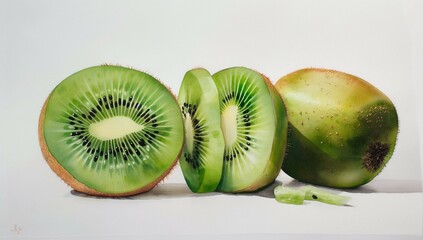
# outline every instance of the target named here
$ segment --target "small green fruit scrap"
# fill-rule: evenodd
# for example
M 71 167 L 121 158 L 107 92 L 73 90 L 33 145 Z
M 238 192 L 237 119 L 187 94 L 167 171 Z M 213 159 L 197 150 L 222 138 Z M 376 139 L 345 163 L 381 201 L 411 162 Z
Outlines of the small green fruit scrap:
M 274 189 L 274 196 L 275 194 L 276 201 L 283 203 L 300 205 L 303 204 L 305 197 L 305 193 L 303 190 L 297 189 L 292 188 L 280 185 Z
M 312 186 L 305 186 L 298 189 L 288 187 L 280 185 L 274 188 L 274 193 L 276 201 L 283 203 L 300 205 L 303 204 L 304 200 L 320 201 L 321 202 L 334 205 L 341 206 L 345 205 L 351 198 L 349 197 L 336 194 L 326 191 L 317 188 Z
M 305 186 L 300 189 L 305 192 L 305 200 L 313 200 L 318 201 L 329 204 L 341 206 L 346 204 L 351 198 L 349 197 L 331 193 L 327 191 L 322 190 L 312 186 Z

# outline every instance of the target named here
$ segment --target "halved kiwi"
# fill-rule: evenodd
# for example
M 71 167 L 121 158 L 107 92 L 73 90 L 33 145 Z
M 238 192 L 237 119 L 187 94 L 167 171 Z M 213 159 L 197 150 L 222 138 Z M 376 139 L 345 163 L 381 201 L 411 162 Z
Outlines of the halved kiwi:
M 89 194 L 104 196 L 127 196 L 150 190 L 170 171 L 177 161 L 184 141 L 182 117 L 176 100 L 169 90 L 153 77 L 145 73 L 135 70 L 117 66 L 97 66 L 82 70 L 70 76 L 61 82 L 51 93 L 45 103 L 40 116 L 39 125 L 39 139 L 42 153 L 53 171 L 75 190 Z
M 213 75 L 219 94 L 221 117 L 221 125 L 225 142 L 222 177 L 218 187 L 218 191 L 229 192 L 255 191 L 273 182 L 280 172 L 286 147 L 287 133 L 287 120 L 285 108 L 281 98 L 269 80 L 261 74 L 253 70 L 243 67 L 233 67 L 218 72 Z
M 222 160 L 224 148 L 224 142 L 222 132 L 220 126 L 220 109 L 219 105 L 218 92 L 214 82 L 209 72 L 201 68 L 188 71 L 185 75 L 178 95 L 178 102 L 181 108 L 182 113 L 185 125 L 185 146 L 180 161 L 180 165 L 185 179 L 190 189 L 194 192 L 207 192 L 214 191 L 218 185 L 221 177 L 223 161 Z

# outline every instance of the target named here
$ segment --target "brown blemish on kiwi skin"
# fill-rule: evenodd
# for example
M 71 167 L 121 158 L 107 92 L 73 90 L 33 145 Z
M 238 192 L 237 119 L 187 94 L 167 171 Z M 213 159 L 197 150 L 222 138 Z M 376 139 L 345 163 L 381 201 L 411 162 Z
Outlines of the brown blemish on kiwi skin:
M 365 155 L 363 156 L 363 160 L 362 164 L 365 169 L 371 173 L 374 173 L 378 171 L 384 164 L 385 157 L 388 155 L 390 148 L 389 144 L 378 142 L 376 142 L 371 145 L 370 145 L 366 151 Z
M 139 189 L 133 191 L 122 193 L 108 193 L 100 192 L 85 185 L 77 180 L 65 169 L 61 166 L 50 152 L 44 138 L 44 131 L 43 126 L 47 104 L 50 97 L 49 95 L 44 104 L 41 111 L 39 119 L 38 128 L 38 135 L 40 147 L 44 158 L 52 170 L 67 184 L 76 191 L 96 196 L 109 197 L 120 197 L 131 196 L 146 192 L 154 188 L 163 178 L 167 176 L 177 163 L 180 156 L 182 152 L 182 147 L 175 160 L 170 167 L 158 178 L 153 182 Z

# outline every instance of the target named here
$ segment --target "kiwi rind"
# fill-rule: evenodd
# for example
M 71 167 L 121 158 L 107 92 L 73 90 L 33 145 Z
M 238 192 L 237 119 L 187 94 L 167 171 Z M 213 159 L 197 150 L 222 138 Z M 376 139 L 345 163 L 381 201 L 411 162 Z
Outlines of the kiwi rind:
M 184 76 L 178 96 L 178 102 L 182 110 L 186 126 L 193 127 L 195 131 L 202 131 L 201 136 L 197 132 L 192 136 L 185 136 L 185 145 L 180 160 L 180 164 L 186 183 L 192 192 L 201 193 L 215 191 L 221 178 L 223 161 L 222 161 L 224 146 L 224 142 L 222 132 L 220 126 L 220 112 L 218 94 L 216 86 L 209 72 L 202 68 L 198 68 L 188 71 Z M 193 144 L 194 149 L 188 150 L 187 142 Z M 188 130 L 185 130 L 186 135 Z
M 129 196 L 148 191 L 155 186 L 170 172 L 177 162 L 178 159 L 181 152 L 183 142 L 182 125 L 182 118 L 180 118 L 180 122 L 176 121 L 175 125 L 180 125 L 174 129 L 180 129 L 181 140 L 174 142 L 175 146 L 180 146 L 172 161 L 171 161 L 166 169 L 160 170 L 161 174 L 151 181 L 146 184 L 140 185 L 137 189 L 119 191 L 108 191 L 100 190 L 94 187 L 91 187 L 78 179 L 72 173 L 62 166 L 51 151 L 45 139 L 45 120 L 47 108 L 53 92 L 53 91 L 46 100 L 41 111 L 39 120 L 38 133 L 39 141 L 43 156 L 52 170 L 70 186 L 76 190 L 82 192 L 92 195 L 112 197 L 115 196 Z M 177 112 L 180 115 L 179 109 L 174 95 L 169 92 L 176 108 Z M 124 72 L 126 68 L 114 66 L 100 66 L 103 68 L 118 68 Z M 100 67 L 93 67 L 89 69 L 100 68 Z M 88 69 L 83 69 L 81 72 Z
M 379 174 L 392 156 L 395 146 L 398 130 L 398 118 L 395 107 L 388 97 L 375 87 L 361 78 L 345 73 L 334 70 L 313 68 L 308 68 L 293 72 L 279 79 L 275 85 L 287 106 L 289 125 L 288 152 L 282 167 L 283 171 L 295 179 L 313 184 L 337 188 L 354 188 L 369 182 Z
M 241 167 L 237 168 L 231 166 L 230 160 L 225 160 L 223 169 L 222 178 L 217 190 L 224 192 L 251 192 L 262 188 L 273 182 L 279 174 L 285 152 L 287 133 L 287 121 L 285 108 L 281 98 L 274 87 L 267 78 L 254 70 L 243 67 L 234 67 L 219 71 L 212 76 L 218 88 L 222 114 L 223 109 L 229 99 L 233 98 L 235 93 L 227 95 L 224 84 L 233 84 L 224 81 L 244 82 L 243 86 L 239 85 L 240 88 L 245 87 L 249 84 L 254 88 L 253 92 L 248 92 L 242 93 L 251 96 L 255 94 L 259 98 L 261 109 L 256 111 L 261 111 L 267 122 L 260 125 L 265 125 L 269 131 L 261 129 L 259 132 L 266 131 L 266 137 L 263 137 L 263 143 L 254 143 L 262 147 L 253 150 L 256 151 L 253 157 L 249 152 L 245 162 L 232 163 Z M 242 117 L 241 109 L 236 116 Z

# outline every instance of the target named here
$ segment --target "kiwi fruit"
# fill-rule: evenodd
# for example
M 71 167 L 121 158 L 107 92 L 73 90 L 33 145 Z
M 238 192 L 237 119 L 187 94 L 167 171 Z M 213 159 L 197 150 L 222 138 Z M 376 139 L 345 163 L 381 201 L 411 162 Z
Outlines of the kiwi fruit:
M 367 183 L 379 174 L 392 156 L 396 144 L 398 129 L 398 119 L 396 108 L 387 96 L 375 87 L 361 78 L 345 73 L 333 70 L 313 68 L 309 68 L 296 71 L 285 76 L 278 80 L 275 86 L 286 104 L 289 124 L 288 149 L 282 168 L 285 173 L 298 180 L 314 184 L 337 188 L 354 188 Z
M 212 76 L 218 91 L 221 116 L 221 126 L 225 144 L 223 158 L 223 167 L 222 176 L 217 190 L 224 192 L 245 192 L 258 190 L 272 183 L 279 174 L 286 148 L 287 128 L 286 110 L 281 98 L 271 82 L 263 75 L 253 70 L 243 67 L 233 67 L 217 72 Z
M 135 70 L 118 66 L 106 66 L 93 67 L 82 70 L 70 76 L 61 82 L 49 95 L 42 109 L 39 121 L 39 140 L 43 155 L 52 170 L 69 185 L 76 190 L 90 195 L 107 196 L 129 196 L 150 190 L 165 177 L 176 163 L 181 152 L 184 140 L 182 116 L 175 98 L 169 90 L 153 77 L 145 73 Z
M 185 145 L 180 160 L 180 166 L 187 184 L 193 193 L 208 192 L 215 191 L 219 183 L 222 173 L 224 146 L 224 141 L 220 125 L 220 108 L 217 88 L 209 72 L 201 68 L 193 69 L 187 72 L 184 77 L 178 95 L 178 102 L 182 112 L 185 129 Z

